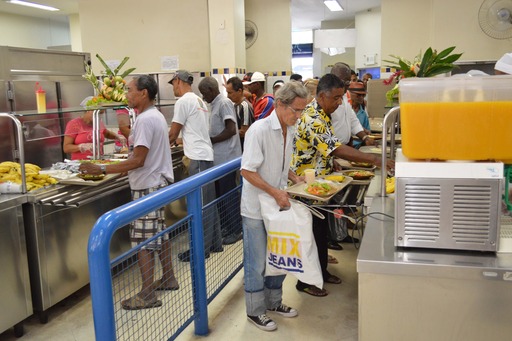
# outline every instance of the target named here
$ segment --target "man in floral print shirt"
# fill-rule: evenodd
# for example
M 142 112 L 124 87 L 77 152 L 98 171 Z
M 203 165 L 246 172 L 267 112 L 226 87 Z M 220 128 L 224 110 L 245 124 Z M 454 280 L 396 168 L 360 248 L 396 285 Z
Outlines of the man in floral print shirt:
M 315 98 L 304 110 L 298 123 L 294 141 L 291 169 L 294 173 L 300 176 L 304 175 L 304 169 L 315 169 L 317 175 L 328 175 L 334 171 L 334 156 L 339 157 L 350 161 L 370 163 L 381 167 L 381 158 L 375 154 L 367 154 L 341 143 L 334 133 L 330 116 L 341 103 L 344 92 L 344 84 L 338 77 L 332 74 L 327 74 L 320 79 L 317 89 L 317 94 Z M 317 247 L 324 283 L 340 284 L 342 279 L 330 274 L 327 270 L 328 259 L 327 244 L 328 222 L 313 216 L 313 231 Z M 297 290 L 316 296 L 324 296 L 328 294 L 327 290 L 318 288 L 299 281 L 296 286 Z M 394 161 L 388 160 L 387 165 L 388 170 L 394 168 Z

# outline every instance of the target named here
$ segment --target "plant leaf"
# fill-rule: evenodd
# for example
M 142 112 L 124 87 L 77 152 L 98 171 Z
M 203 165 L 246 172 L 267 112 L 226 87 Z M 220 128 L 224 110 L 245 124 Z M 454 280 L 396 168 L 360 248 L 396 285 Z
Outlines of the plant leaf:
M 111 69 L 110 68 L 105 62 L 99 55 L 100 54 L 96 54 L 96 56 L 100 62 L 101 62 L 105 69 L 106 73 L 108 76 L 112 76 L 114 75 Z
M 128 60 L 129 60 L 129 57 L 124 57 L 124 58 L 119 65 L 115 68 L 114 72 L 114 76 L 118 75 L 117 74 Z
M 455 48 L 455 46 L 452 46 L 442 51 L 438 54 L 436 59 L 439 60 L 440 60 L 445 57 L 449 55 Z
M 460 54 L 456 54 L 449 56 L 444 59 L 439 61 L 441 63 L 452 63 L 459 59 L 462 55 L 462 53 Z
M 425 53 L 423 56 L 423 58 L 419 67 L 419 71 L 417 75 L 419 77 L 423 77 L 424 75 L 425 70 L 427 67 L 429 64 L 430 66 L 433 53 L 432 49 L 429 47 L 425 52 Z
M 137 68 L 131 68 L 126 70 L 120 75 L 123 79 L 124 78 L 136 69 Z

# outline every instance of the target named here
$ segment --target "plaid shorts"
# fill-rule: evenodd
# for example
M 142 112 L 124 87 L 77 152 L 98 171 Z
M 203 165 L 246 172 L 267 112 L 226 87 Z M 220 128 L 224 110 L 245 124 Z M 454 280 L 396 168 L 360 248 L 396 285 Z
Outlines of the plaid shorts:
M 164 207 L 162 207 L 132 222 L 130 230 L 130 237 L 132 248 L 161 232 L 166 228 L 165 219 Z M 148 189 L 138 190 L 131 190 L 132 199 L 135 200 L 167 186 L 166 182 Z M 157 250 L 161 248 L 162 240 L 168 240 L 169 238 L 168 234 L 166 234 L 161 237 L 157 238 L 146 245 L 141 249 L 146 249 Z

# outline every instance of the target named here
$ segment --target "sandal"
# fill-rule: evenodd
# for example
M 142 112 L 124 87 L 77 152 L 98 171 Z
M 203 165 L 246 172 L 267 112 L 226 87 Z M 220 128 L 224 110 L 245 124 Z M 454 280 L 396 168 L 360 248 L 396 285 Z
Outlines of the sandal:
M 338 277 L 334 275 L 328 275 L 330 276 L 325 279 L 324 280 L 325 283 L 336 284 L 341 284 L 342 282 L 342 280 Z
M 323 289 L 320 289 L 315 286 L 311 286 L 301 289 L 297 288 L 297 290 L 308 294 L 317 297 L 324 297 L 328 295 L 328 294 L 327 290 Z
M 146 300 L 139 296 L 139 294 L 137 294 L 129 299 L 128 299 L 121 302 L 122 308 L 126 310 L 135 310 L 151 308 L 158 307 L 162 306 L 162 301 L 156 299 L 152 300 Z
M 176 279 L 171 280 L 171 286 L 167 287 L 164 287 L 162 283 L 162 279 L 160 279 L 153 282 L 153 289 L 159 291 L 174 291 L 179 289 L 179 285 Z
M 337 264 L 339 263 L 337 259 L 334 256 L 328 255 L 328 263 L 333 264 Z

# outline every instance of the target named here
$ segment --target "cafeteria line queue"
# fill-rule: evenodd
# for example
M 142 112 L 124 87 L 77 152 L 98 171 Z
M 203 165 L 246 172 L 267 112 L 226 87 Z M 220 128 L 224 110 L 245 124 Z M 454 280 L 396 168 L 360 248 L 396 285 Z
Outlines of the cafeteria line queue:
M 506 65 L 508 64 L 505 64 L 505 67 L 499 67 L 499 66 L 497 63 L 498 68 L 502 69 L 503 70 L 507 70 Z M 296 109 L 294 108 L 287 108 L 287 110 L 291 110 L 294 111 L 291 109 Z M 388 163 L 389 166 L 392 167 L 392 163 Z M 107 166 L 109 168 L 114 167 L 116 166 Z M 374 161 L 374 162 L 378 162 L 375 158 Z M 360 159 L 358 160 L 354 160 L 357 161 L 361 161 Z M 250 130 L 252 128 L 249 128 L 249 132 Z M 145 306 L 142 307 L 146 308 Z M 126 162 L 125 160 L 124 162 Z

